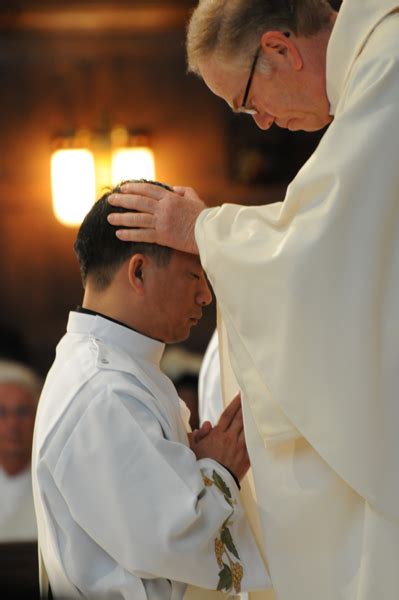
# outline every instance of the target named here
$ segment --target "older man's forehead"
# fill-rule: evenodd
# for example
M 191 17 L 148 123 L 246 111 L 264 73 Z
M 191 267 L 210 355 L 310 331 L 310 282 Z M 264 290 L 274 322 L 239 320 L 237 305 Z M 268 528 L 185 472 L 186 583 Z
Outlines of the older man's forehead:
M 233 68 L 233 66 L 220 60 L 215 57 L 210 57 L 209 60 L 200 62 L 199 67 L 202 78 L 209 89 L 216 95 L 225 100 L 231 109 L 236 113 L 241 103 L 244 90 L 245 79 L 241 70 Z
M 8 406 L 17 404 L 22 405 L 36 403 L 36 399 L 32 393 L 24 386 L 17 382 L 0 382 L 0 406 Z

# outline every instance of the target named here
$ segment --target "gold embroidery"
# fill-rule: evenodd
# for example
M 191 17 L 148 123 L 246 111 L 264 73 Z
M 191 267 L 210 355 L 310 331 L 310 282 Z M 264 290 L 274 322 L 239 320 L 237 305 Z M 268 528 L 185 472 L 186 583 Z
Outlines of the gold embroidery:
M 213 481 L 207 477 L 207 476 L 203 474 L 203 481 L 205 486 L 208 487 L 212 486 L 213 485 Z
M 231 523 L 230 519 L 234 514 L 234 506 L 236 502 L 232 497 L 230 489 L 220 475 L 214 470 L 211 479 L 202 472 L 204 484 L 207 487 L 214 485 L 223 493 L 225 499 L 232 508 L 232 511 L 219 530 L 219 537 L 215 538 L 214 546 L 217 563 L 220 569 L 217 590 L 223 590 L 227 592 L 232 592 L 233 586 L 236 593 L 241 593 L 241 583 L 244 571 L 240 562 L 240 558 L 232 537 L 229 527 Z M 236 562 L 233 557 L 237 558 Z

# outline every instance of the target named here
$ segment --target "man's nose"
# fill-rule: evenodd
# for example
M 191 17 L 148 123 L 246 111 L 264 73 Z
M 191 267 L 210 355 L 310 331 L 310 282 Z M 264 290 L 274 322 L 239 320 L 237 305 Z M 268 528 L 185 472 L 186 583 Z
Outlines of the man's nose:
M 20 428 L 21 424 L 21 420 L 18 415 L 15 411 L 8 411 L 2 418 L 2 422 L 6 428 L 10 431 L 16 431 Z
M 253 118 L 259 128 L 263 130 L 266 130 L 270 128 L 274 121 L 273 117 L 267 113 L 258 113 L 254 115 L 253 114 Z
M 212 293 L 205 279 L 202 284 L 201 289 L 198 293 L 197 296 L 197 303 L 202 306 L 204 306 L 208 305 L 212 302 L 213 296 L 212 298 Z

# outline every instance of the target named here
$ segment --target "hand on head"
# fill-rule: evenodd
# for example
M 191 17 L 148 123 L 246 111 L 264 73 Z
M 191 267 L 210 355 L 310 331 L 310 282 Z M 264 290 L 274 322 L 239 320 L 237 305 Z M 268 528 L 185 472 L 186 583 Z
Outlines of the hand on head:
M 107 217 L 110 224 L 127 228 L 116 231 L 119 240 L 128 241 L 154 243 L 192 254 L 198 254 L 194 233 L 196 219 L 202 210 L 206 207 L 204 203 L 191 188 L 176 187 L 173 192 L 148 183 L 126 183 L 121 188 L 123 193 L 111 195 L 108 200 L 111 205 L 124 207 L 138 212 L 112 213 Z
M 203 458 L 211 458 L 217 461 L 226 467 L 240 480 L 244 477 L 250 465 L 244 435 L 240 393 L 237 395 L 224 411 L 221 416 L 217 425 L 212 428 L 209 422 L 204 423 L 200 430 L 197 430 L 189 436 L 190 446 L 198 459 Z

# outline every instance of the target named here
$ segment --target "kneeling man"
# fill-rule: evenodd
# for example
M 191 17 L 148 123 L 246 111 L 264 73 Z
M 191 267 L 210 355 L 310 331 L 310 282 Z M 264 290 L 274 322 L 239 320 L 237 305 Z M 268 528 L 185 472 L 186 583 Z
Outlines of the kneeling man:
M 211 294 L 198 257 L 152 244 L 125 243 L 117 239 L 106 217 L 114 208 L 109 207 L 107 193 L 91 209 L 80 228 L 75 245 L 85 289 L 82 307 L 70 314 L 67 331 L 57 347 L 56 359 L 48 375 L 38 408 L 33 455 L 33 480 L 41 556 L 54 598 L 75 598 L 149 600 L 181 600 L 187 584 L 233 592 L 268 587 L 269 581 L 241 505 L 237 483 L 245 474 L 249 464 L 245 444 L 239 399 L 229 406 L 214 430 L 187 435 L 188 417 L 172 383 L 160 370 L 159 365 L 165 344 L 184 340 L 201 317 L 203 307 L 211 301 Z

